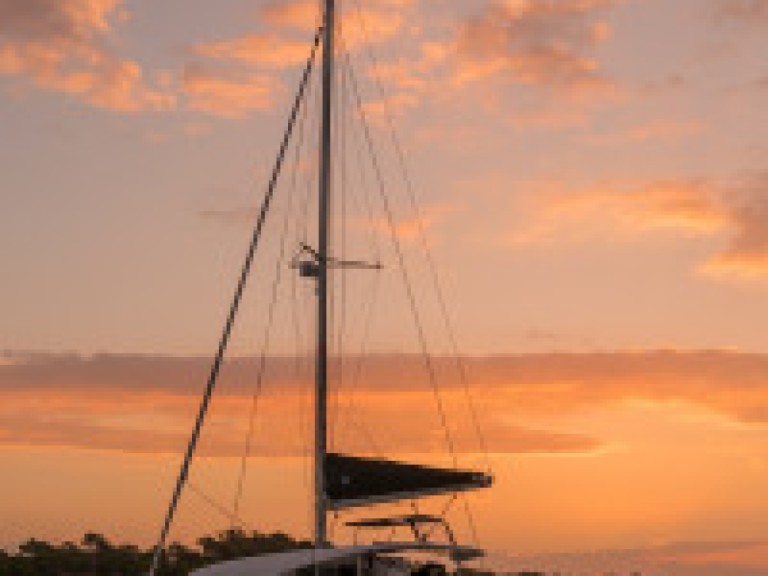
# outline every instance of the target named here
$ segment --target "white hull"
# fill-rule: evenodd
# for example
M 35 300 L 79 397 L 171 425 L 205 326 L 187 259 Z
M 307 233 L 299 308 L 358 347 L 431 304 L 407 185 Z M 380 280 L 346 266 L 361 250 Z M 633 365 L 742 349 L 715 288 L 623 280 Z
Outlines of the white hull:
M 404 559 L 391 554 L 420 552 L 438 554 L 459 555 L 475 551 L 469 548 L 449 545 L 422 543 L 385 543 L 366 546 L 354 546 L 339 548 L 308 549 L 230 561 L 221 563 L 194 571 L 189 576 L 292 576 L 298 574 L 305 574 L 314 567 L 336 569 L 340 576 L 411 576 L 415 574 L 422 576 L 434 576 L 440 572 L 419 571 L 419 567 Z

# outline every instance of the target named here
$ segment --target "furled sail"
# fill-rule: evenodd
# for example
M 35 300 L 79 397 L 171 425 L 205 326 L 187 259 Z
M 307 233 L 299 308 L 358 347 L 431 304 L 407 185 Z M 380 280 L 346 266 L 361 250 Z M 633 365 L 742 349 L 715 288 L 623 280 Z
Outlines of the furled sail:
M 492 483 L 492 477 L 481 472 L 462 470 L 442 469 L 381 459 L 374 459 L 330 453 L 325 458 L 325 489 L 329 507 L 336 510 L 354 507 L 477 489 L 489 487 Z

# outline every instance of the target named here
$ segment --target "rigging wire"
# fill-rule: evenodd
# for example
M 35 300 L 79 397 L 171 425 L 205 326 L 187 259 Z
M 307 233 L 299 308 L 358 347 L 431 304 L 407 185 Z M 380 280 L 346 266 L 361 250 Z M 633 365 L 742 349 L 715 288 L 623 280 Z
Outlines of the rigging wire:
M 417 333 L 423 359 L 433 393 L 445 437 L 446 444 L 450 452 L 454 468 L 458 468 L 458 458 L 448 421 L 447 415 L 438 384 L 433 358 L 428 348 L 425 332 L 415 295 L 406 264 L 402 247 L 397 233 L 394 215 L 386 190 L 380 164 L 375 149 L 365 110 L 363 106 L 358 83 L 348 55 L 346 52 L 344 61 L 348 67 L 352 90 L 361 120 L 364 137 L 371 160 L 387 222 L 402 278 L 404 283 L 407 297 Z
M 222 504 L 208 494 L 195 484 L 190 481 L 187 485 L 189 489 L 212 508 L 230 521 L 233 526 L 252 530 L 254 529 L 245 522 L 237 513 L 236 511 L 231 511 Z
M 347 260 L 347 229 L 346 225 L 347 209 L 346 195 L 347 191 L 346 134 L 344 116 L 346 98 L 343 75 L 337 70 L 336 81 L 338 85 L 337 93 L 341 96 L 336 99 L 336 112 L 335 117 L 337 138 L 336 143 L 338 151 L 337 157 L 341 159 L 338 174 L 339 195 L 338 210 L 340 214 L 339 223 L 339 240 L 340 251 L 339 258 L 342 262 Z M 346 325 L 347 291 L 347 274 L 341 272 L 339 280 L 338 305 L 336 301 L 336 292 L 334 283 L 333 298 L 333 303 L 338 315 L 335 323 L 336 337 L 336 348 L 335 353 L 337 361 L 336 385 L 332 389 L 333 396 L 332 411 L 333 433 L 330 439 L 333 448 L 339 425 L 339 415 L 342 391 L 345 383 L 344 376 L 344 349 Z M 343 36 L 343 19 L 341 19 L 337 28 L 339 37 Z
M 252 397 L 247 434 L 244 447 L 244 451 L 241 457 L 240 468 L 235 492 L 233 509 L 236 516 L 239 512 L 247 470 L 247 461 L 251 457 L 253 436 L 260 398 L 262 393 L 267 364 L 267 356 L 270 345 L 280 287 L 283 275 L 289 226 L 291 220 L 293 204 L 293 195 L 288 196 L 289 203 L 286 209 L 280 240 L 279 253 L 275 263 L 275 275 L 272 286 L 262 347 L 259 358 L 255 390 Z M 295 191 L 295 165 L 291 181 L 294 186 L 290 191 Z
M 410 202 L 416 218 L 418 236 L 426 257 L 432 280 L 453 355 L 456 359 L 458 372 L 471 417 L 486 463 L 487 470 L 492 474 L 492 467 L 486 440 L 480 426 L 474 399 L 469 388 L 469 381 L 465 363 L 461 354 L 436 266 L 426 235 L 423 224 L 423 219 L 403 150 L 396 132 L 388 101 L 385 96 L 377 59 L 372 49 L 369 35 L 359 0 L 354 0 L 357 15 L 365 41 L 367 54 L 372 64 L 374 80 L 383 104 L 384 113 Z M 474 541 L 478 543 L 478 532 L 468 499 L 465 495 L 462 499 L 467 520 Z M 347 61 L 351 71 L 351 65 Z
M 339 202 L 337 203 L 339 248 L 338 261 L 347 262 L 348 250 L 348 228 L 347 224 L 348 212 L 348 171 L 347 100 L 346 77 L 342 66 L 336 70 L 337 95 L 335 114 L 335 131 L 337 135 L 335 139 L 339 170 L 336 170 Z M 340 437 L 342 401 L 344 388 L 347 383 L 346 375 L 345 348 L 347 341 L 348 321 L 348 274 L 340 273 L 338 283 L 338 291 L 334 282 L 333 289 L 332 312 L 334 319 L 335 338 L 331 339 L 335 342 L 336 371 L 336 384 L 332 389 L 331 420 L 333 424 L 331 439 L 331 447 L 339 442 L 336 437 Z M 344 41 L 343 18 L 337 28 L 339 53 L 344 52 Z
M 315 35 L 310 53 L 306 63 L 279 150 L 265 196 L 258 214 L 245 259 L 230 308 L 226 319 L 224 328 L 204 391 L 203 398 L 185 454 L 172 496 L 153 555 L 149 576 L 155 576 L 170 528 L 174 518 L 180 496 L 187 481 L 192 458 L 198 442 L 230 338 L 245 287 L 250 273 L 265 221 L 271 205 L 288 147 L 304 96 L 306 86 L 313 67 L 316 53 L 320 42 L 322 30 L 318 29 Z
M 382 279 L 381 268 L 376 268 L 370 288 L 365 291 L 367 298 L 362 304 L 360 317 L 362 318 L 359 351 L 348 371 L 346 405 L 340 409 L 346 410 L 346 421 L 356 428 L 361 438 L 373 454 L 383 458 L 383 453 L 365 419 L 358 416 L 356 401 L 356 391 L 361 380 L 364 363 L 368 356 L 368 348 Z M 363 191 L 368 188 L 363 168 L 365 164 L 359 144 L 355 145 L 355 131 L 349 129 L 348 124 L 355 122 L 351 113 L 344 117 L 343 132 L 345 153 L 343 155 L 346 162 L 348 155 L 345 150 L 351 147 L 357 153 L 353 165 L 358 168 L 357 173 L 360 179 L 359 188 Z M 369 232 L 370 250 L 374 261 L 381 262 L 381 254 L 376 232 L 372 227 Z M 342 84 L 341 96 L 344 102 L 343 111 L 350 108 L 347 104 L 349 80 L 347 67 L 341 66 Z M 369 197 L 364 192 L 353 197 L 362 197 L 361 203 L 370 223 L 375 223 L 374 210 Z M 341 54 L 346 54 L 345 40 L 341 36 L 339 43 Z M 348 189 L 354 191 L 357 186 L 349 186 Z M 346 174 L 346 164 L 342 165 Z M 346 193 L 344 202 L 346 206 Z
M 359 381 L 361 362 L 367 351 L 366 344 L 373 315 L 367 304 L 363 303 L 360 317 L 364 319 L 363 335 L 360 356 L 356 359 L 355 366 L 347 367 L 347 360 L 344 353 L 349 341 L 347 334 L 350 328 L 347 318 L 349 309 L 347 275 L 342 273 L 340 281 L 340 290 L 332 290 L 332 313 L 335 333 L 330 340 L 337 346 L 335 351 L 337 375 L 337 385 L 332 387 L 331 418 L 331 446 L 336 446 L 344 435 L 344 428 L 349 424 L 354 425 L 360 433 L 358 437 L 363 439 L 374 453 L 381 454 L 368 426 L 350 410 L 356 382 Z M 354 191 L 355 187 L 350 185 L 348 164 L 349 130 L 350 116 L 347 103 L 348 96 L 346 72 L 343 67 L 339 67 L 336 79 L 340 96 L 336 101 L 335 130 L 338 136 L 335 140 L 336 150 L 335 156 L 341 158 L 340 170 L 336 172 L 338 179 L 340 201 L 337 205 L 340 216 L 340 253 L 337 259 L 342 262 L 346 261 L 348 240 L 347 240 L 350 191 Z M 381 275 L 375 270 L 373 289 L 364 292 L 370 301 L 370 308 L 374 306 Z M 379 250 L 375 235 L 373 235 L 372 252 L 375 256 L 376 261 L 380 261 Z M 344 51 L 344 36 L 340 33 L 338 40 L 340 53 Z M 366 195 L 366 206 L 373 222 L 372 210 Z M 364 178 L 360 170 L 362 188 L 365 188 Z M 361 160 L 354 164 L 359 168 L 364 164 Z M 356 149 L 359 158 L 360 151 Z
M 492 474 L 492 467 L 487 442 L 479 422 L 475 401 L 470 389 L 468 372 L 458 342 L 433 253 L 428 243 L 423 216 L 403 148 L 394 125 L 393 115 L 383 87 L 378 59 L 373 51 L 359 0 L 354 0 L 358 17 L 366 44 L 366 53 L 372 65 L 374 83 L 381 99 L 385 120 L 405 186 L 411 208 L 414 213 L 418 236 L 425 255 L 438 304 L 454 358 L 473 426 L 485 460 L 487 470 Z
M 314 471 L 311 464 L 311 422 L 310 393 L 307 386 L 299 386 L 297 398 L 299 413 L 299 424 L 301 436 L 302 455 L 306 464 L 302 478 L 304 484 L 308 491 L 314 481 Z M 317 181 L 316 164 L 310 162 L 305 168 L 302 164 L 303 181 L 300 186 L 303 190 L 302 200 L 299 206 L 300 215 L 296 223 L 297 245 L 307 245 L 309 233 L 309 209 L 311 197 Z M 314 83 L 309 86 L 310 93 L 306 101 L 305 112 L 308 119 L 304 137 L 307 150 L 306 157 L 317 153 L 317 143 L 313 141 L 311 136 L 319 131 L 318 99 L 316 94 L 319 89 L 319 77 Z M 302 361 L 306 375 L 310 373 L 308 351 L 312 346 L 309 333 L 303 333 L 301 328 L 303 324 L 296 315 L 299 311 L 300 305 L 298 294 L 294 293 L 293 305 L 297 332 L 300 336 L 303 348 Z M 305 306 L 300 309 L 302 318 L 309 316 Z M 297 286 L 298 275 L 293 274 L 294 286 Z M 308 507 L 308 522 L 312 522 L 312 514 Z
M 294 376 L 298 378 L 301 370 L 301 352 L 300 348 L 304 341 L 301 328 L 302 323 L 298 319 L 298 288 L 297 284 L 298 274 L 291 274 L 291 298 L 292 302 L 291 317 L 294 336 L 295 351 L 294 360 Z M 298 196 L 298 190 L 299 186 L 298 177 L 299 173 L 303 170 L 302 153 L 305 144 L 306 132 L 305 128 L 308 122 L 308 104 L 302 107 L 299 123 L 297 130 L 297 144 L 294 150 L 295 155 L 294 162 L 294 169 L 291 174 L 291 193 Z M 310 80 L 308 102 L 312 101 L 311 97 L 313 86 Z M 305 198 L 305 203 L 298 202 L 300 206 L 305 207 L 308 203 L 308 198 Z M 300 244 L 300 238 L 296 238 L 296 244 Z M 306 209 L 302 212 L 306 215 Z
M 347 410 L 350 422 L 356 425 L 358 429 L 362 434 L 364 439 L 369 445 L 375 455 L 382 456 L 383 452 L 378 445 L 370 429 L 365 422 L 358 419 L 356 411 L 356 402 L 355 390 L 361 379 L 363 365 L 364 361 L 367 356 L 367 346 L 370 334 L 379 291 L 381 274 L 380 270 L 376 270 L 370 299 L 366 310 L 364 310 L 364 319 L 362 339 L 359 352 L 352 368 L 351 382 L 349 388 L 347 406 Z

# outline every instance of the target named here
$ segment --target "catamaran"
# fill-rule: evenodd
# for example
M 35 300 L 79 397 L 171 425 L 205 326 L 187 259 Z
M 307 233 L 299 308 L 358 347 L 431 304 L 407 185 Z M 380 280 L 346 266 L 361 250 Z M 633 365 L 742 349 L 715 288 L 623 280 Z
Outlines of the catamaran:
M 360 530 L 384 528 L 409 532 L 409 540 L 334 546 L 328 535 L 328 515 L 344 510 L 444 494 L 455 494 L 491 486 L 493 479 L 490 473 L 458 469 L 447 469 L 333 452 L 328 450 L 329 336 L 329 268 L 378 267 L 361 262 L 340 260 L 334 257 L 330 240 L 334 126 L 333 122 L 335 47 L 337 11 L 336 0 L 322 0 L 322 21 L 316 32 L 309 57 L 305 66 L 265 196 L 258 214 L 252 237 L 181 467 L 155 550 L 149 576 L 156 574 L 198 443 L 252 265 L 300 110 L 306 98 L 307 87 L 318 52 L 322 51 L 317 242 L 316 246 L 303 246 L 295 267 L 300 275 L 316 284 L 316 323 L 314 414 L 314 509 L 313 548 L 223 562 L 193 572 L 193 576 L 272 576 L 307 573 L 354 574 L 365 576 L 446 574 L 447 567 L 434 561 L 417 563 L 411 554 L 421 552 L 442 555 L 456 565 L 483 555 L 481 550 L 458 543 L 444 516 L 418 513 L 359 519 L 346 523 L 351 529 Z

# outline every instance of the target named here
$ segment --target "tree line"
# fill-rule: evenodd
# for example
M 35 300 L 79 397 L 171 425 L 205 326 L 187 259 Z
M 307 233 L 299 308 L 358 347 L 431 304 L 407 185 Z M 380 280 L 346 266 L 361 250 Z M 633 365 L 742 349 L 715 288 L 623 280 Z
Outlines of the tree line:
M 21 545 L 16 553 L 10 553 L 0 550 L 0 576 L 134 576 L 148 573 L 154 551 L 129 544 L 115 544 L 100 534 L 87 532 L 79 543 L 69 542 L 54 544 L 41 540 L 31 539 Z M 254 532 L 248 533 L 238 529 L 230 529 L 215 535 L 198 538 L 196 547 L 174 542 L 166 549 L 157 576 L 185 576 L 193 570 L 222 561 L 311 547 L 311 542 L 295 539 L 283 533 L 265 534 Z
M 132 544 L 115 544 L 103 535 L 96 533 L 86 533 L 79 543 L 68 541 L 61 544 L 55 544 L 33 538 L 20 545 L 17 552 L 9 553 L 0 549 L 0 576 L 138 576 L 147 574 L 152 561 L 153 549 L 145 549 Z M 193 547 L 174 542 L 165 551 L 158 572 L 158 576 L 186 576 L 194 570 L 223 561 L 313 547 L 311 542 L 294 538 L 282 533 L 267 534 L 230 528 L 215 535 L 200 537 Z M 494 576 L 493 572 L 477 571 L 466 569 L 460 573 L 466 576 Z M 547 576 L 539 572 L 521 572 L 516 576 Z

